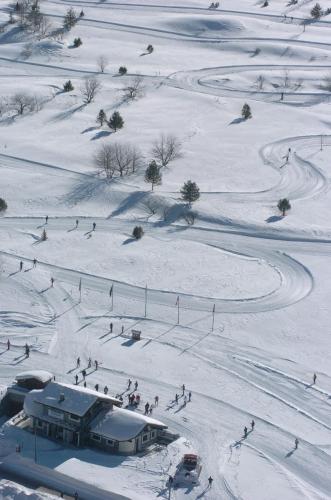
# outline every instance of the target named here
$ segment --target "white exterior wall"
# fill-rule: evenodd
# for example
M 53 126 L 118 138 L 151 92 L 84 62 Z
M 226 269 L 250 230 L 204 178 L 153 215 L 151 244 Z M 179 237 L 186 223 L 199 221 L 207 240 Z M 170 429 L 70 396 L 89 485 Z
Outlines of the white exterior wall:
M 119 450 L 117 450 L 121 453 L 135 453 L 136 449 L 136 439 L 132 439 L 132 441 L 127 441 L 119 442 Z

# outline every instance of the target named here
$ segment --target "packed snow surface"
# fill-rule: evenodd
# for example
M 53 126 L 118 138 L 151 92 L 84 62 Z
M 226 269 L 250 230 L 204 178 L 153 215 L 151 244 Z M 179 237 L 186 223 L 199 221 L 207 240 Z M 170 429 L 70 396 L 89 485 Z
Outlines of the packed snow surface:
M 5 0 L 0 4 L 0 195 L 9 205 L 0 218 L 0 399 L 18 374 L 40 370 L 54 373 L 57 383 L 47 386 L 55 405 L 62 390 L 75 410 L 94 401 L 96 383 L 101 397 L 107 385 L 110 399 L 122 395 L 125 407 L 136 380 L 141 401 L 137 409 L 130 408 L 136 433 L 150 417 L 181 437 L 167 447 L 156 445 L 144 453 L 129 457 L 106 454 L 91 448 L 76 449 L 30 434 L 21 415 L 9 422 L 0 415 L 0 497 L 38 500 L 59 492 L 62 485 L 70 499 L 79 485 L 84 498 L 128 498 L 135 500 L 169 498 L 168 483 L 184 453 L 193 452 L 201 456 L 202 468 L 199 485 L 178 484 L 170 495 L 172 499 L 321 500 L 331 499 L 331 423 L 330 312 L 331 254 L 330 195 L 331 14 L 311 20 L 312 1 L 269 0 L 269 5 L 251 0 L 222 0 L 218 9 L 210 9 L 206 0 L 103 0 L 42 0 L 39 7 L 49 21 L 47 37 L 7 22 L 12 5 Z M 107 179 L 95 160 L 100 148 L 114 143 L 139 148 L 143 159 L 131 174 Z M 161 170 L 162 183 L 153 187 L 145 181 L 145 169 L 154 157 L 153 146 L 163 136 L 174 135 L 181 144 L 180 155 Z M 101 108 L 108 117 L 119 110 L 125 126 L 117 131 L 95 121 Z M 201 197 L 190 206 L 181 198 L 181 188 L 188 179 L 197 183 Z M 86 104 L 81 93 L 87 77 L 95 77 L 101 86 L 94 99 Z M 109 435 L 122 436 L 126 427 L 115 409 L 106 422 Z M 72 29 L 61 34 L 62 18 L 70 6 L 83 14 Z M 138 74 L 143 88 L 133 100 L 124 96 Z M 30 107 L 19 115 L 17 94 L 30 94 Z M 76 399 L 73 384 L 84 385 L 83 368 L 87 371 L 85 397 Z M 292 206 L 284 216 L 276 206 L 285 197 Z M 142 413 L 146 402 L 154 404 L 157 395 L 159 403 L 146 418 Z M 138 241 L 131 237 L 134 226 L 142 226 L 145 235 Z M 245 120 L 241 113 L 244 103 L 250 106 L 252 117 Z M 132 340 L 132 330 L 141 330 L 141 341 Z M 63 86 L 70 79 L 74 89 L 64 93 Z M 72 41 L 80 36 L 83 44 L 75 49 Z M 119 75 L 120 66 L 127 67 L 127 75 Z M 25 356 L 25 343 L 30 346 L 30 357 Z M 26 404 L 32 404 L 35 393 L 31 393 Z

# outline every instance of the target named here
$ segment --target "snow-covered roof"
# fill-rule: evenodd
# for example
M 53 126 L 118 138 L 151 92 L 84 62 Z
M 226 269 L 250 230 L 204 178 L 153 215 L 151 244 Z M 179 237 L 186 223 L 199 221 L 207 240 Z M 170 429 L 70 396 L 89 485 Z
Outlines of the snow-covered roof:
M 120 400 L 107 395 L 105 395 L 94 390 L 74 385 L 55 382 L 50 382 L 44 389 L 32 391 L 25 397 L 27 398 L 35 403 L 39 403 L 57 409 L 79 416 L 84 416 L 94 403 L 98 400 L 106 401 L 115 404 L 123 404 Z M 34 412 L 30 413 L 26 411 L 27 414 L 31 414 L 37 416 Z M 64 399 L 62 401 L 60 396 L 63 395 Z
M 41 383 L 45 383 L 49 381 L 53 378 L 53 374 L 47 371 L 43 370 L 30 370 L 32 371 L 28 371 L 22 372 L 16 375 L 15 379 L 18 381 L 31 379 L 35 379 L 41 382 Z
M 112 410 L 101 412 L 92 422 L 90 427 L 92 432 L 113 440 L 120 441 L 124 441 L 129 440 L 135 437 L 148 425 L 155 428 L 164 429 L 168 426 L 157 420 L 133 411 L 127 410 L 121 408 L 113 407 Z

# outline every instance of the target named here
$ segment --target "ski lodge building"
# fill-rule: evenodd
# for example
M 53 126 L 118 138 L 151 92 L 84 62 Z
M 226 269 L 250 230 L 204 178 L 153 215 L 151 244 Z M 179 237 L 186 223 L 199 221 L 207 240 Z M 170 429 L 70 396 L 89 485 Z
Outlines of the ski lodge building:
M 79 447 L 84 446 L 93 446 L 112 453 L 134 454 L 144 449 L 153 443 L 157 442 L 167 427 L 162 422 L 143 415 L 137 412 L 120 408 L 122 401 L 94 390 L 74 385 L 53 382 L 49 382 L 44 389 L 30 391 L 26 396 L 24 402 L 24 412 L 30 421 L 29 428 L 42 436 Z

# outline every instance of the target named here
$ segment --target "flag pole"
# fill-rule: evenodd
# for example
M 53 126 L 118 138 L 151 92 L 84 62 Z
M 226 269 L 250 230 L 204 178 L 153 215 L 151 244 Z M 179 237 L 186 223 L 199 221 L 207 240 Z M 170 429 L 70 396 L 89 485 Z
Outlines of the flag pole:
M 215 304 L 213 305 L 212 318 L 212 331 L 214 330 L 214 326 L 215 314 Z

